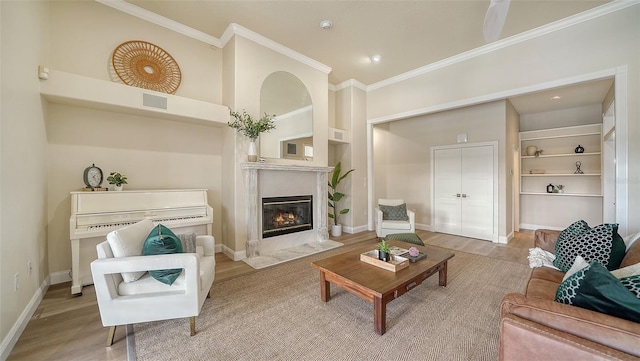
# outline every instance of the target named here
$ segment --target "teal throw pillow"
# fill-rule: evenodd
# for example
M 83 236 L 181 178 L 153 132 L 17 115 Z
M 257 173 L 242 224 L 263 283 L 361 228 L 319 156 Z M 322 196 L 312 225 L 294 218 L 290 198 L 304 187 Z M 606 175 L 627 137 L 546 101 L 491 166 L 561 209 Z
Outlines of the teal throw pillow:
M 395 206 L 383 205 L 379 205 L 379 209 L 383 212 L 383 220 L 395 220 L 408 221 L 409 219 L 406 207 L 406 203 Z
M 557 290 L 555 301 L 603 313 L 636 322 L 640 322 L 640 299 L 632 292 L 627 288 L 604 267 L 599 262 L 591 261 L 589 265 L 576 273 L 561 283 Z
M 599 262 L 609 270 L 617 269 L 625 256 L 626 246 L 622 238 L 617 232 L 618 224 L 604 224 L 591 228 L 583 220 L 575 223 L 560 233 L 555 248 L 555 259 L 553 263 L 556 267 L 565 272 L 569 270 L 574 262 L 576 256 L 581 255 L 587 262 L 594 260 Z
M 159 224 L 150 233 L 144 243 L 142 255 L 157 255 L 168 254 L 183 253 L 182 244 L 180 240 L 171 230 L 164 226 Z M 181 267 L 176 269 L 154 270 L 148 272 L 153 278 L 163 283 L 170 285 L 176 280 L 182 271 Z
M 635 275 L 631 276 L 622 278 L 619 279 L 622 284 L 634 294 L 636 295 L 636 297 L 640 298 L 640 275 Z

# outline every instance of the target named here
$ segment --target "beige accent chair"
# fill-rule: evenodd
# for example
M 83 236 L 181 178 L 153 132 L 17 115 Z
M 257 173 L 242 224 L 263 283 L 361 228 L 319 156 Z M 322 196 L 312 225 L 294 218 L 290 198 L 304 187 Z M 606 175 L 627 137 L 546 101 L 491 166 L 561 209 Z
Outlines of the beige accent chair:
M 407 203 L 401 199 L 378 199 L 378 206 L 375 210 L 376 216 L 376 231 L 377 237 L 383 238 L 389 234 L 406 233 L 415 233 L 415 213 L 407 208 L 408 221 L 396 220 L 383 220 L 383 213 L 380 209 L 379 205 L 397 206 Z
M 179 318 L 190 318 L 191 335 L 195 335 L 195 317 L 199 314 L 205 300 L 209 294 L 215 275 L 215 242 L 213 236 L 196 236 L 196 253 L 188 253 L 142 256 L 142 247 L 148 235 L 155 226 L 150 220 L 144 220 L 107 234 L 107 240 L 97 245 L 98 259 L 91 263 L 91 267 L 100 314 L 103 325 L 110 328 L 107 340 L 107 347 L 113 344 L 116 326 L 137 323 Z M 182 268 L 182 272 L 172 285 L 167 285 L 155 279 L 146 271 Z M 122 253 L 126 256 L 113 256 Z

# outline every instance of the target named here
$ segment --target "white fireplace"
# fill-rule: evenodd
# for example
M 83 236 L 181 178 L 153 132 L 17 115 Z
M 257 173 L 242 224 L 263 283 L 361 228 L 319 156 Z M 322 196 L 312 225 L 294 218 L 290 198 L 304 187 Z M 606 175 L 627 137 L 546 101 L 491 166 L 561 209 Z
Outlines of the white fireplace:
M 242 163 L 241 167 L 245 173 L 247 234 L 247 257 L 255 256 L 262 252 L 269 252 L 315 242 L 321 242 L 328 239 L 327 224 L 327 173 L 334 169 L 329 167 L 305 166 L 255 162 L 257 163 Z M 304 230 L 294 233 L 272 236 L 263 238 L 262 202 L 264 198 L 295 198 L 309 196 L 312 198 L 312 221 L 313 225 L 312 229 Z

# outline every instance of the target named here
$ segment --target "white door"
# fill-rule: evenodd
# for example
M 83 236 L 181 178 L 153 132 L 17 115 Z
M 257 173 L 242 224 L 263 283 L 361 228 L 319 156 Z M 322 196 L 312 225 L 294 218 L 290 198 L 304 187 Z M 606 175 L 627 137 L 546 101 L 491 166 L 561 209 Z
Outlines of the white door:
M 494 147 L 482 145 L 459 148 L 438 149 L 434 151 L 434 198 L 435 231 L 488 240 L 493 240 L 494 226 Z
M 434 192 L 435 202 L 435 231 L 439 232 L 455 234 L 460 234 L 461 230 L 461 219 L 462 215 L 460 211 L 462 198 L 461 197 L 461 154 L 460 149 L 439 149 L 434 152 L 434 160 L 435 188 Z

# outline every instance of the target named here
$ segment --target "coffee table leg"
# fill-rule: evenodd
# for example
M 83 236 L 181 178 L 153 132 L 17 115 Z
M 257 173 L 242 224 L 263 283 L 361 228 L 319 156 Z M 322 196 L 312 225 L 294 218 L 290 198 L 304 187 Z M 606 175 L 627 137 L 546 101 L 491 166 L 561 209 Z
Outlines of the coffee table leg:
M 377 334 L 382 335 L 386 332 L 386 304 L 384 304 L 381 298 L 374 297 L 374 330 Z
M 440 268 L 439 273 L 439 285 L 445 287 L 447 284 L 447 262 L 445 261 Z
M 321 300 L 325 302 L 328 302 L 330 298 L 330 282 L 326 281 L 325 275 L 325 271 L 320 271 L 320 288 Z

